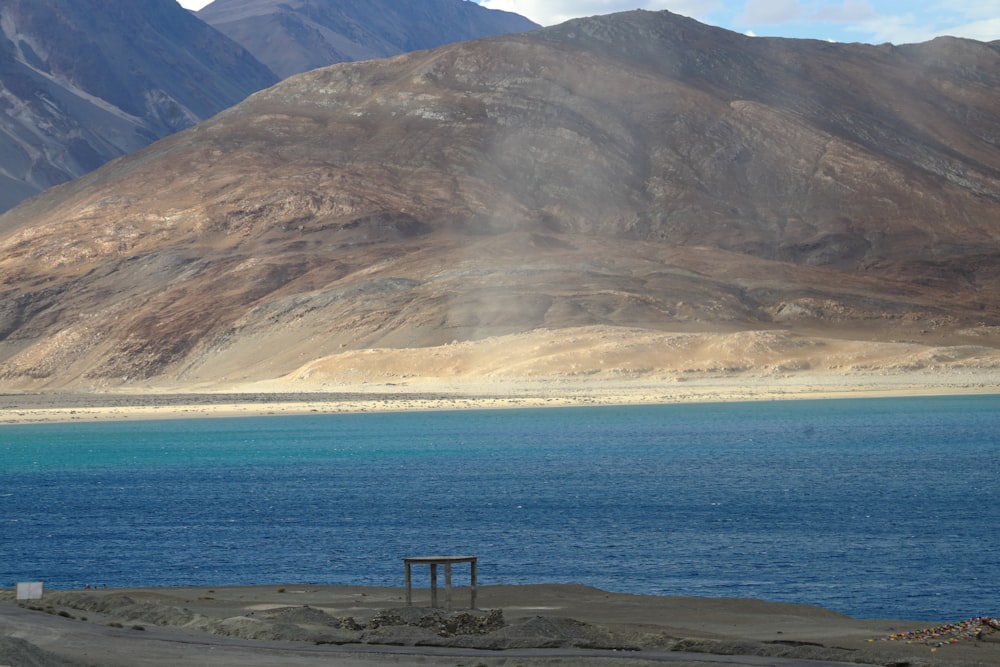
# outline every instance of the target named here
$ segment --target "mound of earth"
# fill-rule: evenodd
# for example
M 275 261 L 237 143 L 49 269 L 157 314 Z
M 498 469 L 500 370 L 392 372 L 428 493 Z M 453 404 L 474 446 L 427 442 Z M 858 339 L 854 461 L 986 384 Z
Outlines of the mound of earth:
M 0 636 L 0 664 L 21 667 L 80 667 L 82 663 L 71 662 L 60 658 L 49 652 L 41 649 L 33 644 L 20 638 Z

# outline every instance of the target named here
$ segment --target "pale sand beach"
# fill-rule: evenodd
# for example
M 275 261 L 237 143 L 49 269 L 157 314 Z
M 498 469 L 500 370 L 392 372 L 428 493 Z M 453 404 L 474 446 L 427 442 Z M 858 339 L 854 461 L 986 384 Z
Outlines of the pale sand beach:
M 407 381 L 335 385 L 294 383 L 286 380 L 264 381 L 205 389 L 188 386 L 116 389 L 108 391 L 0 392 L 0 424 L 291 415 L 402 411 L 525 408 L 579 406 L 660 404 L 696 402 L 761 401 L 932 395 L 1000 394 L 1000 373 L 992 369 L 964 369 L 845 375 L 829 373 L 791 374 L 783 377 L 738 373 L 715 375 L 698 374 L 667 378 L 610 379 L 606 377 L 578 378 L 412 378 Z
M 854 619 L 817 607 L 746 600 L 626 595 L 573 585 L 484 586 L 478 589 L 477 610 L 469 609 L 469 589 L 460 586 L 453 591 L 456 610 L 428 609 L 429 590 L 414 590 L 414 607 L 406 607 L 403 589 L 289 584 L 251 587 L 115 589 L 47 591 L 42 600 L 15 602 L 13 590 L 0 590 L 0 664 L 41 666 L 91 665 L 141 667 L 157 665 L 201 665 L 253 667 L 259 665 L 465 665 L 469 666 L 590 665 L 718 664 L 799 667 L 856 664 L 889 665 L 1000 665 L 1000 631 L 977 639 L 968 635 L 921 637 L 910 642 L 886 640 L 894 634 L 922 630 L 936 624 L 918 621 Z

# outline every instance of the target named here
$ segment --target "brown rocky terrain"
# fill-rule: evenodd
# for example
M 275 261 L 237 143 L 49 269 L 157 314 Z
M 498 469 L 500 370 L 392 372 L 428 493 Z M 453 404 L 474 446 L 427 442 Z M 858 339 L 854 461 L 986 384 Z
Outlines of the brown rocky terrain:
M 329 388 L 346 384 L 415 382 L 429 378 L 669 378 L 717 375 L 967 372 L 996 380 L 1000 324 L 1000 45 L 947 38 L 901 47 L 745 37 L 663 12 L 639 11 L 575 21 L 530 33 L 460 43 L 389 59 L 338 65 L 293 77 L 200 125 L 37 198 L 0 217 L 0 380 L 7 389 L 237 388 L 267 379 L 294 388 Z

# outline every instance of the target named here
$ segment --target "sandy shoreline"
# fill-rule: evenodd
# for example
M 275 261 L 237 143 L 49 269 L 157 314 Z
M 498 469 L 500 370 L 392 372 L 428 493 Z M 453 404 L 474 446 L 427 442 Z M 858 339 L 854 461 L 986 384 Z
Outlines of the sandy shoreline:
M 0 424 L 285 415 L 432 410 L 489 409 L 602 405 L 627 405 L 699 402 L 761 401 L 904 396 L 1000 394 L 1000 375 L 990 372 L 908 373 L 865 376 L 817 375 L 781 377 L 734 376 L 685 378 L 665 380 L 551 379 L 442 381 L 327 387 L 290 387 L 285 383 L 270 382 L 204 391 L 197 388 L 156 388 L 85 392 L 5 392 L 0 388 Z
M 484 586 L 479 589 L 477 611 L 460 609 L 450 612 L 422 607 L 405 608 L 403 589 L 341 586 L 285 585 L 242 587 L 48 591 L 41 601 L 15 603 L 12 590 L 0 590 L 0 636 L 30 643 L 0 642 L 0 664 L 22 664 L 132 666 L 177 664 L 226 666 L 339 664 L 531 665 L 566 664 L 603 665 L 704 664 L 725 659 L 729 664 L 806 666 L 823 664 L 1000 665 L 1000 632 L 950 643 L 946 637 L 903 642 L 885 640 L 892 634 L 927 628 L 927 622 L 855 619 L 816 607 L 749 600 L 645 596 L 611 593 L 581 585 Z M 415 605 L 426 604 L 427 590 L 414 591 Z M 468 589 L 456 589 L 454 598 L 468 605 Z M 29 664 L 26 654 L 39 651 L 43 657 Z M 451 624 L 426 620 L 445 618 L 460 619 Z

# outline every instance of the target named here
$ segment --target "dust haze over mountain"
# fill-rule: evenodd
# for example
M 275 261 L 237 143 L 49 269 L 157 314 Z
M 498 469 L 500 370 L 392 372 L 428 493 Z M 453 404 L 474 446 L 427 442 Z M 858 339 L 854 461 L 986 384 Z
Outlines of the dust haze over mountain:
M 883 372 L 888 369 L 997 368 L 1000 301 L 1000 45 L 947 38 L 901 47 L 745 37 L 664 12 L 638 11 L 574 21 L 532 32 L 454 44 L 388 59 L 342 64 L 294 76 L 201 124 L 36 198 L 0 218 L 0 379 L 12 388 L 222 387 L 279 377 L 294 386 L 416 381 L 423 377 L 675 377 L 693 373 Z
M 187 128 L 277 81 L 276 76 L 238 45 L 192 16 L 173 0 L 132 0 L 123 3 L 104 0 L 7 0 L 0 5 L 0 171 L 0 212 L 52 185 L 70 180 L 123 154 L 134 151 L 177 130 Z
M 362 3 L 345 0 L 215 0 L 196 15 L 241 44 L 283 78 L 323 66 L 344 62 L 388 57 L 411 51 L 433 48 L 447 43 L 534 29 L 540 26 L 523 17 L 509 12 L 488 9 L 466 0 L 410 0 L 404 3 L 387 0 L 372 0 Z

